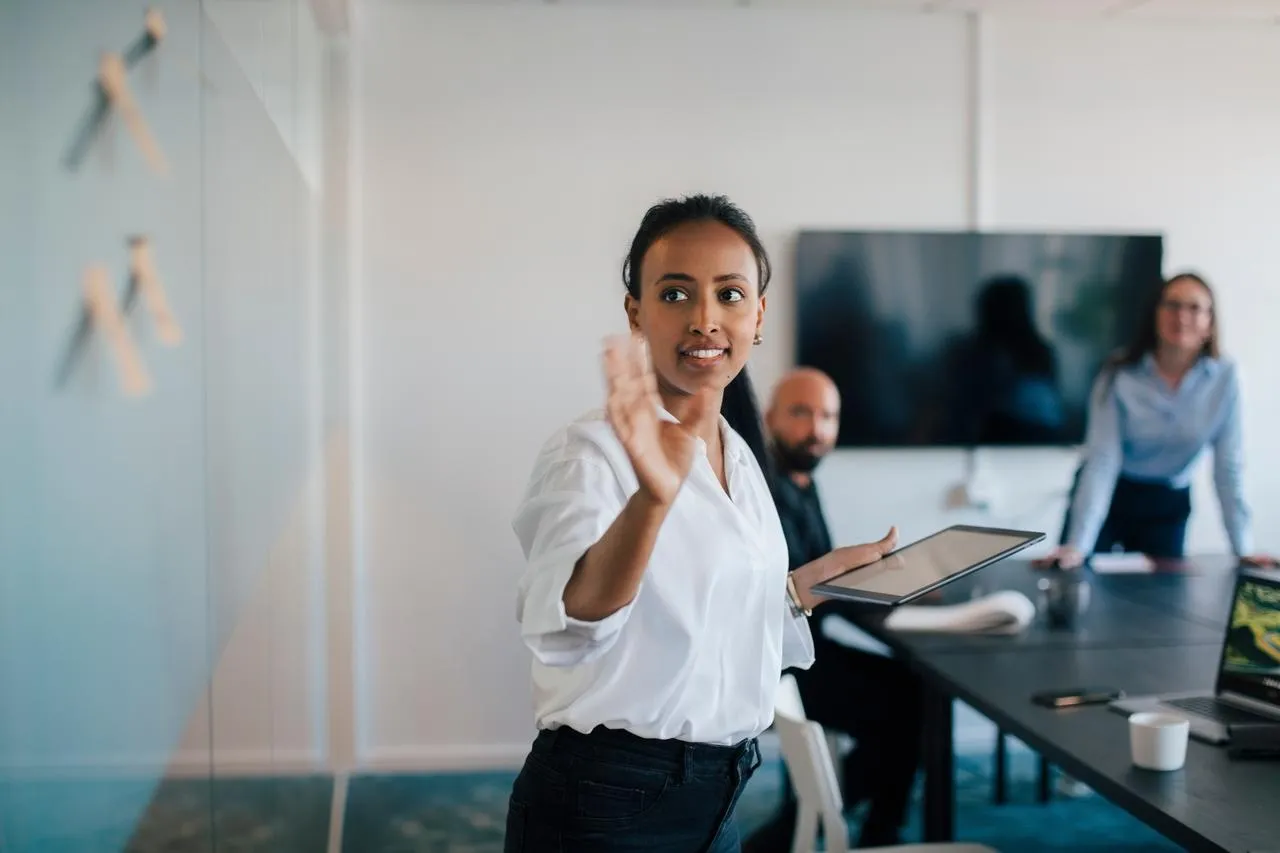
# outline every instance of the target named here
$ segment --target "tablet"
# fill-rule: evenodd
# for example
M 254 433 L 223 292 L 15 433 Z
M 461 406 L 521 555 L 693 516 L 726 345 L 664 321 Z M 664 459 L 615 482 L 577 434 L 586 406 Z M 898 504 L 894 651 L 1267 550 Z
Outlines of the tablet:
M 864 603 L 892 606 L 906 603 L 962 577 L 999 561 L 1044 539 L 1045 533 L 964 525 L 955 525 L 899 549 L 870 564 L 851 570 L 812 587 L 814 593 L 826 597 Z

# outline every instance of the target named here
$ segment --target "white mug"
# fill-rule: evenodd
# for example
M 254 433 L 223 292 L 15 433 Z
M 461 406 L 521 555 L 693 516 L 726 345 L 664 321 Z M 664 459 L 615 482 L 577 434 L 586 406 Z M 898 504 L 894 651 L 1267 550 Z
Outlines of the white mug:
M 1141 712 L 1129 716 L 1129 723 L 1131 755 L 1134 764 L 1141 768 L 1159 771 L 1171 771 L 1180 769 L 1185 763 L 1190 728 L 1188 719 L 1171 714 L 1152 712 Z

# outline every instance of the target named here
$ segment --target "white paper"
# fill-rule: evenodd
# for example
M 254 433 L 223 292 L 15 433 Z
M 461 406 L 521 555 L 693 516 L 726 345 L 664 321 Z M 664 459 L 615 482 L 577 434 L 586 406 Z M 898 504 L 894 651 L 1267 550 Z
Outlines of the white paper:
M 1102 574 L 1151 573 L 1156 569 L 1156 563 L 1144 554 L 1135 552 L 1125 552 L 1123 553 L 1099 553 L 1090 557 L 1090 565 L 1095 572 Z
M 960 604 L 935 606 L 903 605 L 894 610 L 886 620 L 886 626 L 895 631 L 914 632 L 996 634 L 1017 634 L 1026 628 L 1034 619 L 1036 612 L 1035 604 L 1021 592 L 1004 590 Z

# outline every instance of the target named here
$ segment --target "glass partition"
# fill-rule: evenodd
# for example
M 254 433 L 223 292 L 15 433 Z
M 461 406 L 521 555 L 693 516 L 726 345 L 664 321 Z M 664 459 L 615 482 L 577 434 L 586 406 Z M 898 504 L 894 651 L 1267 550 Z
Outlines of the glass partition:
M 328 826 L 321 571 L 323 487 L 320 475 L 317 273 L 314 232 L 319 152 L 318 40 L 304 0 L 243 3 L 178 0 L 156 3 L 157 19 L 133 4 L 43 0 L 0 4 L 0 436 L 0 852 L 322 849 Z

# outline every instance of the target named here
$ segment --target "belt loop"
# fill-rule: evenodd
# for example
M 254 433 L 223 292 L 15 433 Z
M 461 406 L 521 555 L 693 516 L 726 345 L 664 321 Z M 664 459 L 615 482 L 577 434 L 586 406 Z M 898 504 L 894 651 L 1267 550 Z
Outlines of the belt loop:
M 693 747 L 689 744 L 681 744 L 681 750 L 680 767 L 677 781 L 677 785 L 683 785 L 688 779 L 691 774 L 693 758 Z

